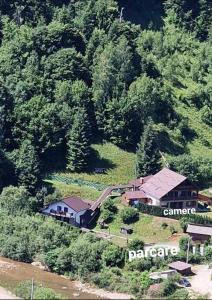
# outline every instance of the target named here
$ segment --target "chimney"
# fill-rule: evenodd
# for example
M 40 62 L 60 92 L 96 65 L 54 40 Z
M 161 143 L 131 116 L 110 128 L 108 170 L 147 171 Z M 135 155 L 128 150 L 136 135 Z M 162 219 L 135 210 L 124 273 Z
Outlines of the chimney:
M 140 183 L 143 184 L 144 182 L 144 178 L 142 177 L 140 177 Z

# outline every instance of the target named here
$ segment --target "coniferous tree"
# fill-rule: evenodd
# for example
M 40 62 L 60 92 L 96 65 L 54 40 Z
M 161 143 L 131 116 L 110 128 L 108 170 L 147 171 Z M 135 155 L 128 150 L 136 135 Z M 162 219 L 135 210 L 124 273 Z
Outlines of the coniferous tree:
M 12 160 L 15 166 L 17 179 L 20 186 L 24 186 L 27 190 L 32 191 L 38 186 L 40 178 L 40 171 L 39 160 L 36 149 L 30 140 L 24 140 L 24 141 L 18 150 L 13 152 L 11 156 L 11 160 Z
M 139 144 L 138 145 L 136 161 L 136 174 L 138 177 L 141 176 L 146 176 L 157 172 L 160 168 L 160 155 L 157 140 L 157 133 L 155 129 L 152 121 L 151 120 L 145 128 Z
M 77 112 L 74 118 L 74 122 L 72 127 L 69 133 L 69 137 L 67 145 L 68 147 L 68 152 L 67 157 L 68 163 L 67 168 L 71 171 L 77 171 L 77 172 L 81 171 L 85 169 L 87 165 L 87 161 L 90 154 L 90 143 L 89 134 L 90 128 L 87 115 L 85 109 L 81 109 L 83 110 Z

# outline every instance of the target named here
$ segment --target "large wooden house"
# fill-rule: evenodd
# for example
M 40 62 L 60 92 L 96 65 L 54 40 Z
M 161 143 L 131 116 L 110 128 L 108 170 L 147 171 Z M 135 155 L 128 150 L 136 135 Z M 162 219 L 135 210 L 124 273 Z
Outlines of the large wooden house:
M 198 202 L 198 188 L 191 183 L 186 177 L 171 170 L 167 168 L 163 168 L 163 169 L 154 175 L 138 179 L 134 181 L 135 183 L 133 186 L 134 191 L 130 192 L 125 192 L 122 197 L 123 201 L 128 204 L 133 205 L 138 203 L 139 201 L 150 205 L 158 206 L 166 208 L 179 209 L 197 208 Z

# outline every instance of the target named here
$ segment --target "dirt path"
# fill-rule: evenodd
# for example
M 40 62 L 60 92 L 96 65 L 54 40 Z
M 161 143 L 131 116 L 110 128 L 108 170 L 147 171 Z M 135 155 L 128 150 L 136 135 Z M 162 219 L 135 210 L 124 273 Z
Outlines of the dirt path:
M 211 280 L 212 270 L 209 269 L 207 265 L 199 265 L 201 266 L 196 266 L 192 268 L 192 271 L 197 275 L 195 275 L 190 279 L 191 285 L 191 289 L 196 292 L 202 294 L 209 294 L 211 300 L 212 296 L 212 282 Z
M 3 300 L 12 299 L 21 299 L 17 297 L 5 289 L 1 287 L 0 288 L 0 299 L 5 299 Z

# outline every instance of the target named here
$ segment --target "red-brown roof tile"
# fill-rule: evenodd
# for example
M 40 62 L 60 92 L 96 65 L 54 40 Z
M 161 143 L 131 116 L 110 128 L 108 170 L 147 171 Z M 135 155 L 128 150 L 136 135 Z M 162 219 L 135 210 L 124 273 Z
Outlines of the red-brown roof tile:
M 163 169 L 150 178 L 148 181 L 141 186 L 141 190 L 145 192 L 147 194 L 157 199 L 160 199 L 177 186 L 187 179 L 186 177 L 175 172 L 167 168 L 163 168 Z
M 92 205 L 84 201 L 79 197 L 75 196 L 71 196 L 73 197 L 68 197 L 62 200 L 64 203 L 75 211 L 78 212 L 89 209 L 91 206 Z
M 129 199 L 140 199 L 147 198 L 146 194 L 142 191 L 140 190 L 138 191 L 129 191 L 125 192 L 125 196 Z

